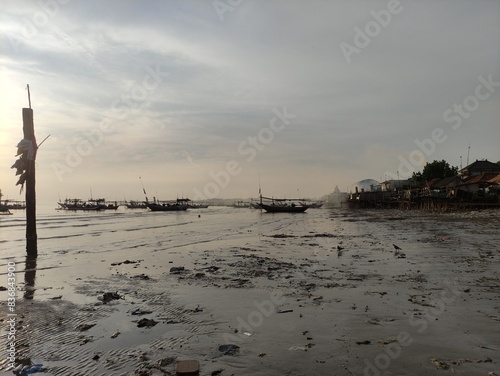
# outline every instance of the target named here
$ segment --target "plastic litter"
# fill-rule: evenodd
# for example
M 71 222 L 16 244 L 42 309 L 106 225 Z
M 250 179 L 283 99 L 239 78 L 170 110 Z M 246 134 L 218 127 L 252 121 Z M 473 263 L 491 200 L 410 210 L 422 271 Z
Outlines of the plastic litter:
M 44 369 L 42 364 L 33 364 L 35 365 L 27 366 L 23 367 L 20 373 L 22 375 L 26 375 L 36 373 L 43 370 Z
M 289 348 L 289 351 L 297 351 L 301 350 L 302 351 L 306 351 L 306 348 L 305 347 L 297 346 L 293 346 Z

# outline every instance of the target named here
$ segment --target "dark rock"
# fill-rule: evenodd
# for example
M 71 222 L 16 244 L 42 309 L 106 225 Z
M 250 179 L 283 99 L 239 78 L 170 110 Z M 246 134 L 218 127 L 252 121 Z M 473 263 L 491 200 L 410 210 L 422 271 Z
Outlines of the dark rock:
M 133 315 L 140 315 L 151 314 L 152 312 L 153 311 L 145 310 L 140 309 L 142 308 L 138 308 L 134 310 L 130 313 Z
M 144 319 L 139 320 L 139 322 L 137 324 L 138 327 L 143 327 L 150 328 L 156 325 L 157 323 L 159 323 L 152 319 L 142 318 Z
M 110 339 L 111 337 L 113 339 L 118 337 L 119 334 L 120 336 L 120 332 L 116 331 L 118 332 L 116 332 L 112 335 L 111 335 Z
M 160 367 L 164 367 L 169 365 L 175 362 L 176 360 L 176 358 L 174 357 L 165 357 L 167 358 L 163 358 L 156 361 L 156 364 Z
M 144 280 L 148 280 L 152 279 L 148 276 L 144 274 L 139 274 L 141 275 L 136 275 L 129 278 L 138 279 Z
M 117 300 L 122 299 L 122 295 L 121 297 L 117 292 L 107 292 L 103 294 L 103 296 L 97 298 L 100 300 L 105 304 L 113 300 Z
M 213 266 L 209 266 L 211 267 L 207 267 L 203 269 L 206 270 L 208 272 L 213 273 L 219 270 L 220 268 L 221 267 Z
M 221 352 L 225 355 L 229 355 L 233 356 L 239 353 L 239 351 L 240 347 L 236 345 L 232 344 L 227 344 L 223 345 L 220 345 L 218 349 Z
M 371 344 L 371 341 L 367 340 L 363 340 L 365 341 L 356 341 L 356 344 L 361 345 L 367 345 Z
M 179 267 L 171 267 L 170 269 L 170 273 L 173 274 L 180 274 L 185 271 L 185 267 L 181 266 Z
M 95 324 L 79 324 L 76 329 L 81 332 L 84 331 L 86 331 L 95 326 L 97 324 L 93 323 Z

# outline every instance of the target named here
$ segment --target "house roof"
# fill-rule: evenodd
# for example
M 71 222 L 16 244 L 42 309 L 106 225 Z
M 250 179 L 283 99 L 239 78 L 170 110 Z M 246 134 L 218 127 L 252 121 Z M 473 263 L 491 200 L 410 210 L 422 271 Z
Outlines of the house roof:
M 476 171 L 482 172 L 491 171 L 496 171 L 500 172 L 500 165 L 497 164 L 489 161 L 485 159 L 486 160 L 477 160 L 464 168 L 460 170 L 460 172 L 464 172 L 469 171 L 467 172 Z
M 500 182 L 500 174 L 492 173 L 486 173 L 479 175 L 470 177 L 464 180 L 461 185 L 465 185 L 481 183 L 486 183 L 499 184 Z
M 401 185 L 405 185 L 412 184 L 415 182 L 411 179 L 403 179 L 395 180 L 397 179 L 393 179 L 384 181 L 383 182 L 379 184 L 388 184 Z
M 500 174 L 497 174 L 496 176 L 488 180 L 489 183 L 496 184 L 500 184 Z
M 441 178 L 434 178 L 428 181 L 426 181 L 425 185 L 430 188 L 434 187 L 437 182 L 441 180 Z
M 447 186 L 456 181 L 458 182 L 460 180 L 458 176 L 452 176 L 450 177 L 433 179 L 427 183 L 430 188 L 442 188 Z

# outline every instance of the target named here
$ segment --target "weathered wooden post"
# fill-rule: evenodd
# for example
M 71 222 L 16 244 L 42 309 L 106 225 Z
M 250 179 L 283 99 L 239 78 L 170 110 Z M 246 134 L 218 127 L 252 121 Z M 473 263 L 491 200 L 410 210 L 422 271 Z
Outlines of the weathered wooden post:
M 37 146 L 34 131 L 33 111 L 31 108 L 29 85 L 27 86 L 28 92 L 29 108 L 22 108 L 23 122 L 23 129 L 24 139 L 30 141 L 34 149 L 34 154 L 30 159 L 29 155 L 26 159 L 26 190 L 25 194 L 26 204 L 26 228 L 27 254 L 30 256 L 37 256 L 37 242 L 36 219 L 36 201 L 35 178 L 35 159 Z

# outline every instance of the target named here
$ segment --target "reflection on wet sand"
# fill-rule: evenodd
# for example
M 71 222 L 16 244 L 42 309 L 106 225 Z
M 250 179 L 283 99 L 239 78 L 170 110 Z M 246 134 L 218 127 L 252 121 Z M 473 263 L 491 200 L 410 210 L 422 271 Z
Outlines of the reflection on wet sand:
M 37 256 L 35 252 L 35 255 L 30 255 L 26 256 L 25 267 L 25 276 L 24 274 L 25 286 L 24 299 L 28 299 L 30 300 L 34 298 L 35 286 L 36 275 L 37 261 Z

